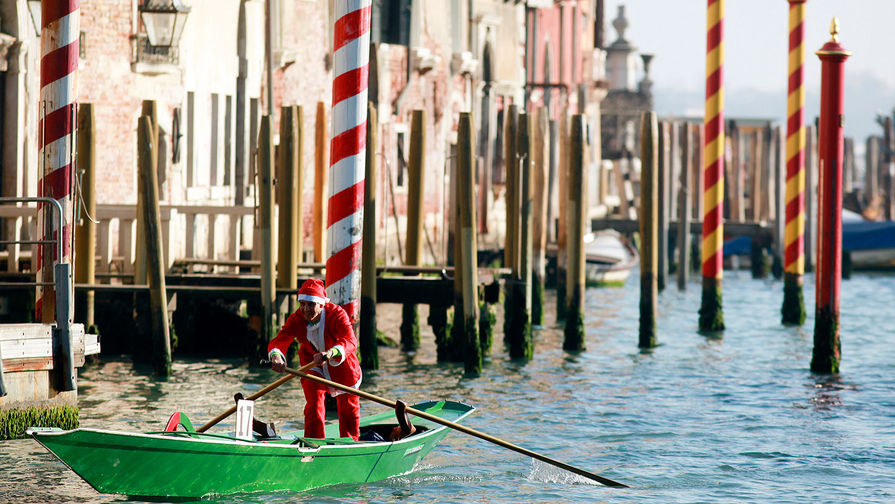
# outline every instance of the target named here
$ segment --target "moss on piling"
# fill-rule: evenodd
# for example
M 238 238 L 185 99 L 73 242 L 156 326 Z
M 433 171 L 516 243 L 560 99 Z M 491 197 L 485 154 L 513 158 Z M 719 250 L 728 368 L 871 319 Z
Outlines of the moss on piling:
M 410 351 L 418 349 L 420 344 L 419 312 L 416 304 L 404 304 L 402 308 L 402 322 L 400 328 L 402 346 L 405 351 Z
M 478 329 L 478 325 L 474 317 L 466 317 L 464 323 L 465 351 L 464 367 L 466 375 L 471 376 L 476 376 L 481 373 L 482 365 L 482 354 Z
M 60 406 L 52 406 L 16 408 L 5 410 L 0 410 L 0 440 L 15 439 L 23 436 L 28 427 L 57 427 L 63 429 L 73 429 L 79 427 L 78 408 L 70 405 L 62 405 Z
M 813 373 L 832 374 L 840 373 L 841 345 L 839 334 L 839 316 L 828 307 L 819 308 L 815 317 L 814 346 L 810 368 Z
M 483 357 L 489 354 L 492 348 L 494 329 L 496 325 L 497 313 L 496 307 L 490 303 L 480 303 L 480 309 L 479 328 L 480 346 Z
M 791 273 L 784 273 L 784 293 L 783 302 L 781 310 L 783 324 L 800 325 L 804 324 L 806 318 L 804 300 L 802 281 L 802 275 Z
M 709 278 L 704 277 L 701 306 L 699 310 L 699 330 L 707 332 L 721 331 L 725 329 L 722 305 L 721 279 Z

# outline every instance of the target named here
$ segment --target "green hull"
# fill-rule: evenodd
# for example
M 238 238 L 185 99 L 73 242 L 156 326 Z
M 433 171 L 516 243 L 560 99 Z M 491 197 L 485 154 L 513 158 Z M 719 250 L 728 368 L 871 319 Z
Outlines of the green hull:
M 282 435 L 280 439 L 245 441 L 226 436 L 191 433 L 141 434 L 83 428 L 68 431 L 54 430 L 30 430 L 30 434 L 99 492 L 152 497 L 199 497 L 214 494 L 226 494 L 247 492 L 300 491 L 333 484 L 370 482 L 409 472 L 448 432 L 448 427 L 415 417 L 413 425 L 426 428 L 421 432 L 397 442 L 355 442 L 345 439 L 301 440 L 296 433 Z M 416 409 L 456 423 L 475 409 L 465 404 L 448 401 L 430 401 L 414 405 Z M 394 414 L 387 412 L 360 419 L 361 428 L 377 425 L 396 425 Z M 338 436 L 338 425 L 329 425 L 326 434 Z

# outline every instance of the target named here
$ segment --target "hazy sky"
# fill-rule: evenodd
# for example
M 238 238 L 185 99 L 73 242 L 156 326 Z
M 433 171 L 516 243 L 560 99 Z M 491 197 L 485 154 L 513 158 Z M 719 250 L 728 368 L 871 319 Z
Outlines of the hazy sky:
M 805 7 L 805 55 L 806 118 L 817 115 L 820 83 L 820 61 L 814 53 L 830 38 L 829 27 L 834 15 L 840 20 L 840 42 L 853 54 L 846 62 L 846 135 L 853 134 L 859 138 L 874 131 L 873 110 L 892 112 L 895 97 L 895 0 L 807 0 Z M 681 95 L 704 94 L 706 27 L 706 0 L 605 0 L 606 44 L 616 39 L 616 33 L 610 22 L 616 17 L 619 3 L 625 5 L 629 26 L 625 35 L 640 51 L 655 54 L 650 70 L 660 114 L 700 114 L 703 106 L 689 97 L 686 110 L 661 110 L 662 107 L 682 106 Z M 785 117 L 788 53 L 788 2 L 784 0 L 726 0 L 724 25 L 725 35 L 724 81 L 726 101 L 732 106 L 747 95 L 753 96 L 746 106 L 741 103 L 735 113 L 757 117 Z M 856 107 L 871 94 L 874 103 Z M 679 98 L 671 101 L 669 93 Z

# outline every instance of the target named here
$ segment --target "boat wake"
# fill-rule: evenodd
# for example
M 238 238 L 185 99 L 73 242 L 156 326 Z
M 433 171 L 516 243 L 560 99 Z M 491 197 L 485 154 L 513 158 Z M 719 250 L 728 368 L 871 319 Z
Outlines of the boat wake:
M 551 465 L 532 459 L 532 470 L 527 479 L 539 482 L 563 484 L 577 484 L 599 486 L 604 486 L 597 482 L 579 475 Z

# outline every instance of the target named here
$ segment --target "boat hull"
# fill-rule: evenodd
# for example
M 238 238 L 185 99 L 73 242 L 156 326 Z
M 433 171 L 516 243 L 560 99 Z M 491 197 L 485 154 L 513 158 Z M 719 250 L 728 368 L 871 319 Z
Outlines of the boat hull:
M 312 440 L 321 446 L 305 446 L 294 436 L 284 436 L 279 440 L 242 441 L 224 436 L 207 437 L 181 432 L 177 434 L 138 434 L 85 428 L 69 431 L 31 432 L 34 437 L 99 492 L 152 497 L 200 497 L 208 495 L 250 492 L 299 491 L 335 484 L 370 482 L 409 472 L 448 432 L 449 428 L 417 418 L 413 424 L 426 427 L 425 431 L 397 442 L 352 442 L 336 439 Z M 439 401 L 418 404 L 416 408 L 455 422 L 471 413 L 474 408 L 460 403 Z M 362 419 L 361 426 L 394 422 L 394 414 L 385 413 Z

